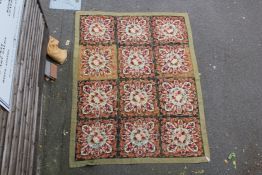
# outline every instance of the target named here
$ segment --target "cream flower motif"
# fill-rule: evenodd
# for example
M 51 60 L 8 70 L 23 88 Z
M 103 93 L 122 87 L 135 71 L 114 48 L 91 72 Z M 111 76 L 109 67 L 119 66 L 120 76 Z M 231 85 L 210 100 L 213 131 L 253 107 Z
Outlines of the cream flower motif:
M 155 43 L 161 44 L 168 43 L 188 43 L 188 39 L 187 28 L 186 26 L 184 17 L 178 16 L 167 17 L 163 16 L 159 16 L 157 17 L 153 17 L 152 20 L 153 35 Z
M 167 114 L 182 115 L 195 115 L 197 111 L 197 102 L 195 88 L 194 81 L 190 79 L 184 79 L 186 80 L 181 79 L 181 80 L 168 81 L 164 81 L 161 83 L 160 92 L 160 97 L 161 105 L 163 113 Z
M 161 41 L 162 40 L 164 40 L 175 37 L 177 40 L 181 40 L 181 42 L 184 38 L 183 33 L 181 31 L 181 21 L 179 20 L 172 20 L 168 19 L 166 20 L 156 20 L 157 28 L 159 32 L 158 38 L 157 39 Z
M 146 119 L 142 119 L 127 121 L 123 122 L 123 128 L 121 131 L 121 135 L 122 139 L 120 143 L 123 147 L 124 154 L 133 157 L 130 155 L 134 155 L 137 157 L 145 157 L 146 155 L 150 155 L 156 153 L 157 155 L 159 151 L 158 149 L 158 145 L 154 145 L 158 143 L 157 138 L 158 138 L 158 134 L 156 128 L 159 126 L 156 126 L 154 122 L 157 122 L 154 120 L 149 120 L 147 117 Z
M 103 76 L 106 74 L 111 74 L 112 72 L 112 68 L 111 70 L 112 64 L 112 57 L 111 48 L 101 47 L 96 47 L 92 48 L 90 47 L 89 49 L 84 52 L 82 60 L 82 70 L 84 74 L 84 75 L 95 76 Z
M 112 17 L 98 16 L 86 16 L 81 18 L 81 36 L 82 42 L 87 42 L 92 43 L 103 42 L 107 43 L 113 41 L 114 39 L 114 22 Z
M 148 17 L 120 17 L 122 18 L 118 18 L 118 38 L 120 43 L 122 44 L 124 43 L 130 45 L 128 44 L 141 43 L 148 43 L 150 42 L 149 19 Z
M 137 86 L 133 84 L 125 84 L 124 87 L 125 96 L 123 100 L 125 100 L 124 108 L 125 112 L 135 112 L 139 113 L 147 111 L 154 111 L 154 103 L 153 105 L 152 100 L 154 97 L 152 94 L 152 89 L 153 85 L 149 83 L 150 84 L 146 84 L 143 86 Z
M 181 47 L 173 48 L 167 46 L 158 49 L 159 53 L 159 57 L 157 60 L 159 64 L 160 67 L 161 65 L 160 72 L 163 73 L 185 73 L 191 71 L 192 69 L 190 65 L 189 59 L 187 57 L 186 53 L 185 48 Z
M 164 155 L 181 156 L 198 156 L 202 154 L 203 153 L 201 137 L 200 131 L 200 127 L 197 119 L 195 118 L 185 118 L 181 119 L 175 118 L 169 118 L 164 120 L 162 124 L 162 133 L 163 133 L 161 138 L 162 140 L 163 151 Z
M 112 151 L 112 146 L 113 145 L 109 144 L 115 140 L 115 136 L 112 130 L 114 126 L 112 125 L 114 124 L 108 123 L 96 122 L 96 123 L 89 125 L 83 125 L 82 128 L 82 136 L 83 142 L 81 150 L 81 155 L 85 156 L 87 155 L 96 157 L 100 157 L 101 154 L 110 154 Z
M 119 51 L 120 52 L 120 64 L 121 72 L 120 76 L 125 77 L 151 77 L 154 75 L 153 72 L 154 67 L 152 55 L 152 51 L 150 48 L 146 47 L 140 47 L 142 48 L 134 47 L 121 47 Z
M 82 115 L 87 116 L 91 118 L 95 118 L 113 116 L 115 113 L 114 106 L 116 102 L 116 93 L 114 88 L 112 84 L 108 83 L 102 83 L 96 82 L 92 84 L 86 84 L 82 86 L 82 90 L 83 94 L 81 95 L 80 100 L 82 103 L 81 107 L 82 105 L 81 111 Z

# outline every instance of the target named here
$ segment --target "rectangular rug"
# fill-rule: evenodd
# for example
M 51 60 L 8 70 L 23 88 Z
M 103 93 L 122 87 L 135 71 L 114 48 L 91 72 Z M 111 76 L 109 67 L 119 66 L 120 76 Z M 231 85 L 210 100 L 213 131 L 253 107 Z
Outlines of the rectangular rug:
M 187 13 L 120 13 L 80 11 L 76 13 L 75 30 L 75 43 L 73 68 L 72 113 L 70 144 L 70 167 L 78 167 L 87 165 L 108 164 L 168 163 L 193 163 L 208 162 L 210 157 L 208 145 L 200 80 L 193 44 L 192 34 Z

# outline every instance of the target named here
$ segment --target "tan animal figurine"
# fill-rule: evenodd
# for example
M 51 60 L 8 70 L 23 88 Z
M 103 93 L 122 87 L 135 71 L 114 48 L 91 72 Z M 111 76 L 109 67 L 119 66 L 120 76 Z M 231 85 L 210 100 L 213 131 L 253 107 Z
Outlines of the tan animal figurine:
M 67 55 L 67 50 L 61 49 L 58 47 L 59 41 L 53 37 L 51 35 L 49 38 L 49 41 L 47 49 L 47 53 L 52 59 L 60 64 L 62 64 L 66 61 Z

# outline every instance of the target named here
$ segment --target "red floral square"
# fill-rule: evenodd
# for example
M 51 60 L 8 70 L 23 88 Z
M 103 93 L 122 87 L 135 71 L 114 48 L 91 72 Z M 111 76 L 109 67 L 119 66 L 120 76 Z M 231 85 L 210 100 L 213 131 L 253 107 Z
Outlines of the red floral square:
M 143 78 L 154 77 L 154 65 L 153 60 L 152 51 L 151 47 L 146 47 L 140 46 L 142 47 L 134 47 L 129 46 L 125 47 L 120 47 L 119 50 L 119 54 L 118 54 L 120 62 L 120 77 L 125 78 Z
M 168 79 L 160 80 L 159 85 L 160 105 L 162 114 L 165 115 L 197 115 L 198 113 L 198 106 L 195 82 L 192 78 L 186 78 L 182 79 Z
M 122 157 L 155 157 L 159 156 L 160 152 L 159 143 L 159 123 L 157 119 L 153 118 L 130 118 L 128 119 L 124 119 L 121 121 L 120 138 L 120 148 L 121 146 L 120 155 Z
M 158 114 L 159 112 L 156 99 L 156 93 L 155 82 L 150 80 L 131 80 L 127 81 L 124 81 L 120 83 L 120 112 L 122 116 L 153 116 Z
M 93 46 L 87 45 L 89 46 L 81 46 L 80 49 L 80 55 L 79 72 L 80 70 L 79 79 L 82 80 L 97 80 L 116 79 L 117 77 L 117 63 L 116 48 L 114 45 L 110 46 Z
M 156 58 L 157 71 L 160 76 L 165 77 L 182 76 L 192 77 L 193 75 L 193 69 L 192 62 L 190 56 L 189 49 L 188 45 L 178 45 L 170 46 L 166 45 L 164 46 L 159 46 L 155 48 Z
M 117 125 L 116 121 L 112 120 L 94 120 L 90 121 L 79 121 L 78 126 L 77 124 L 76 138 L 77 142 L 76 143 L 76 159 L 79 160 L 97 159 L 100 158 L 110 158 L 115 156 L 116 154 L 116 138 L 117 132 L 116 125 Z
M 157 17 L 153 17 L 152 20 L 153 32 L 154 42 L 158 44 L 165 43 L 188 43 L 188 36 L 185 21 L 184 17 L 178 16 L 167 17 L 165 16 L 161 16 Z
M 80 118 L 92 118 L 111 117 L 115 117 L 116 115 L 117 95 L 117 91 L 116 82 L 112 81 L 80 81 L 78 84 L 78 93 L 79 91 L 78 98 L 78 114 Z
M 203 155 L 203 152 L 201 135 L 199 122 L 197 118 L 192 117 L 190 118 L 163 118 L 163 119 L 161 123 L 161 138 L 163 155 L 169 157 L 195 157 Z
M 114 18 L 110 16 L 81 16 L 80 19 L 80 40 L 81 44 L 87 44 L 106 43 L 113 43 L 114 41 Z
M 117 32 L 118 36 L 118 40 L 120 44 L 124 44 L 128 45 L 135 44 L 149 44 L 150 42 L 151 35 L 150 30 L 149 17 L 127 16 L 129 17 L 118 17 L 117 20 L 117 27 L 118 31 Z

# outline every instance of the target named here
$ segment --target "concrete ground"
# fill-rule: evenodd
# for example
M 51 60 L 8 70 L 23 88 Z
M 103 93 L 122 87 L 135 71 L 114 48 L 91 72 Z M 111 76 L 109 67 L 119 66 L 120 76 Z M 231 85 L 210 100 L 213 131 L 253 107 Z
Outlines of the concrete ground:
M 49 28 L 51 34 L 61 40 L 61 47 L 69 49 L 69 58 L 65 65 L 59 66 L 58 79 L 55 83 L 45 82 L 44 89 L 44 98 L 42 132 L 42 142 L 39 147 L 41 151 L 39 169 L 42 175 L 100 175 L 104 174 L 111 175 L 145 175 L 162 174 L 187 175 L 196 174 L 219 175 L 257 175 L 262 174 L 262 87 L 262 0 L 153 0 L 82 0 L 82 10 L 94 10 L 124 12 L 133 12 L 137 11 L 146 12 L 156 11 L 189 12 L 193 33 L 196 54 L 201 74 L 208 134 L 211 153 L 211 162 L 199 164 L 161 164 L 119 165 L 91 166 L 72 169 L 68 168 L 69 134 L 71 99 L 72 62 L 74 29 L 74 11 L 53 10 L 48 8 L 49 0 L 41 0 Z M 234 169 L 231 163 L 226 164 L 224 161 L 230 152 L 235 152 L 237 156 L 237 169 Z M 69 46 L 65 45 L 67 39 L 71 41 Z

